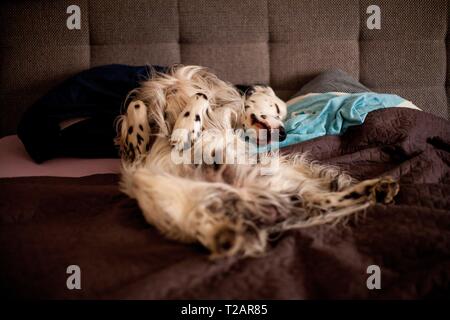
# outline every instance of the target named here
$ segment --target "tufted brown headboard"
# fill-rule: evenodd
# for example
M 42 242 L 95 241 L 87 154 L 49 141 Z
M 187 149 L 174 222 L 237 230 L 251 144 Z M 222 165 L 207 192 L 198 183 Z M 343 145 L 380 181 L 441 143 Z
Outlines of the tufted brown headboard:
M 2 2 L 0 6 L 0 136 L 14 133 L 19 119 L 23 111 L 50 88 L 76 72 L 95 66 L 112 63 L 169 65 L 174 63 L 195 64 L 211 67 L 222 77 L 232 82 L 241 84 L 268 83 L 284 98 L 288 97 L 319 72 L 331 68 L 341 68 L 361 80 L 363 84 L 376 91 L 397 93 L 412 101 L 425 110 L 446 118 L 450 115 L 446 96 L 449 92 L 446 46 L 448 11 L 448 0 L 326 0 L 129 0 L 115 1 L 85 0 L 53 1 L 49 0 L 15 1 Z M 376 3 L 381 9 L 381 30 L 370 30 L 366 27 L 367 7 Z M 81 30 L 69 30 L 66 26 L 67 6 L 77 4 L 81 10 Z

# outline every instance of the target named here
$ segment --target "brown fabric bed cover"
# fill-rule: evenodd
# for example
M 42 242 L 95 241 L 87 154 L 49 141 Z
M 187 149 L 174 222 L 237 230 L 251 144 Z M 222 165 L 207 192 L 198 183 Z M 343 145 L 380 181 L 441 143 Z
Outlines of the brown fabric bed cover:
M 206 250 L 197 245 L 183 245 L 166 239 L 144 220 L 135 202 L 119 192 L 116 175 L 97 175 L 81 178 L 55 178 L 43 177 L 0 179 L 0 281 L 3 295 L 11 298 L 119 298 L 134 299 L 196 298 L 275 299 L 333 298 L 399 298 L 448 297 L 450 293 L 450 126 L 447 120 L 406 108 L 375 111 L 368 116 L 364 125 L 350 128 L 344 136 L 327 136 L 293 146 L 287 152 L 308 151 L 321 162 L 338 165 L 360 179 L 389 174 L 400 179 L 401 189 L 394 205 L 376 205 L 344 224 L 289 231 L 272 242 L 265 257 L 244 259 L 238 258 L 210 261 Z M 381 270 L 381 290 L 369 290 L 366 285 L 367 267 L 377 264 Z M 81 269 L 81 290 L 67 290 L 68 265 L 78 265 Z

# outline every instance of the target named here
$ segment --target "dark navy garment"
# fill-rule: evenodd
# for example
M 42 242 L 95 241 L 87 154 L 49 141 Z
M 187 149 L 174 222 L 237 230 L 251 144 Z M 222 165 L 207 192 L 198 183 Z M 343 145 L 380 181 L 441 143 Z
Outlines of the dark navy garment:
M 133 89 L 138 87 L 140 82 L 150 78 L 157 72 L 166 73 L 168 68 L 159 66 L 131 66 L 115 64 L 93 68 L 82 72 L 65 81 L 36 102 L 24 113 L 18 127 L 18 135 L 30 155 L 36 162 L 40 163 L 52 158 L 65 156 L 94 158 L 103 157 L 118 157 L 118 152 L 113 142 L 115 135 L 114 121 L 120 113 L 129 92 Z M 61 130 L 60 125 L 62 121 L 85 117 L 86 119 Z

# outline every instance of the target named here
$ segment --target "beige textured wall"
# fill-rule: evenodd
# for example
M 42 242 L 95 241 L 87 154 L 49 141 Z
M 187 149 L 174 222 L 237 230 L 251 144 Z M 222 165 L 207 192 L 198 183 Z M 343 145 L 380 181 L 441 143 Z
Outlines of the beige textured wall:
M 376 91 L 397 93 L 414 102 L 423 109 L 448 118 L 447 87 L 447 0 L 375 0 L 264 0 L 153 0 L 101 1 L 89 0 L 64 1 L 36 0 L 1 2 L 0 10 L 0 135 L 13 134 L 22 112 L 48 89 L 77 72 L 93 66 L 112 63 L 168 65 L 174 63 L 197 64 L 211 67 L 222 77 L 232 82 L 241 84 L 270 83 L 284 99 L 299 90 L 301 86 L 321 71 L 331 68 L 342 68 Z M 367 30 L 366 25 L 366 7 L 371 4 L 379 5 L 382 12 L 382 30 Z M 71 4 L 80 5 L 82 20 L 81 30 L 66 29 L 67 7 Z

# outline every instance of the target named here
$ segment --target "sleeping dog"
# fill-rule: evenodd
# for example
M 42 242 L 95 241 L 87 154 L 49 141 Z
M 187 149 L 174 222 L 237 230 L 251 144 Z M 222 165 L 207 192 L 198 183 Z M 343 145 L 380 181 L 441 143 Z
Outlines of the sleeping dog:
M 155 226 L 169 238 L 184 242 L 199 242 L 211 251 L 213 257 L 221 257 L 239 254 L 249 256 L 264 253 L 269 235 L 293 228 L 304 228 L 337 221 L 363 210 L 375 202 L 386 203 L 392 202 L 399 189 L 398 183 L 388 176 L 359 182 L 337 168 L 308 160 L 305 154 L 293 154 L 282 156 L 277 152 L 269 151 L 257 153 L 256 161 L 227 161 L 231 159 L 250 159 L 249 143 L 263 143 L 260 139 L 262 133 L 266 133 L 266 143 L 284 139 L 286 135 L 283 124 L 287 111 L 286 105 L 268 86 L 256 86 L 246 89 L 242 96 L 233 85 L 221 80 L 207 69 L 196 66 L 177 66 L 144 82 L 130 93 L 131 101 L 119 121 L 117 142 L 120 146 L 122 167 L 121 190 L 137 201 L 147 221 Z M 189 161 L 175 162 L 174 157 L 181 154 Z M 253 139 L 242 138 L 251 131 Z M 202 161 L 193 161 L 199 153 Z

